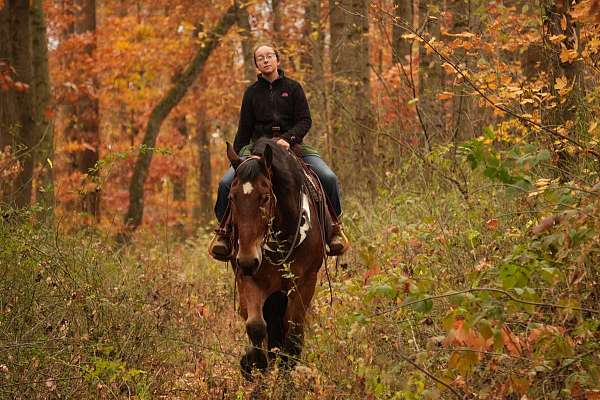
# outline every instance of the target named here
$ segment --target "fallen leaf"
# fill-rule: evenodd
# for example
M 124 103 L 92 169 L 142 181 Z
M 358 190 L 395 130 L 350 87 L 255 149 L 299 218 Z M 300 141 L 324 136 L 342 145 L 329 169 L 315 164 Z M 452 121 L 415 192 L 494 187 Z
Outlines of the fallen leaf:
M 496 230 L 498 227 L 498 220 L 494 218 L 486 221 L 486 225 L 488 229 L 492 230 Z
M 503 343 L 509 354 L 514 355 L 520 355 L 522 352 L 522 347 L 519 338 L 511 332 L 507 326 L 502 326 L 501 332 Z
M 365 285 L 367 284 L 370 278 L 380 273 L 380 269 L 378 265 L 372 265 L 363 275 L 363 280 Z
M 554 226 L 555 224 L 559 222 L 559 217 L 555 216 L 549 216 L 541 220 L 539 224 L 532 228 L 532 233 L 536 235 L 538 235 L 548 230 Z

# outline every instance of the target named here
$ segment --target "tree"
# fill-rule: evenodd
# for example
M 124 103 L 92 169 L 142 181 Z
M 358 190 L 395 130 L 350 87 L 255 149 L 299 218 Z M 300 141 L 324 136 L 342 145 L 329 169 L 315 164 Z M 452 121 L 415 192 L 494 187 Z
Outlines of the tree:
M 431 149 L 431 137 L 443 131 L 445 126 L 441 104 L 436 98 L 436 94 L 443 90 L 444 82 L 444 78 L 443 71 L 440 60 L 437 56 L 427 44 L 420 43 L 419 50 L 419 86 L 418 88 L 419 100 L 418 106 L 421 112 L 422 127 L 425 140 L 426 149 Z M 439 7 L 424 0 L 419 0 L 418 6 L 419 16 L 419 23 L 423 30 L 423 36 L 431 45 L 435 47 L 439 46 L 441 35 L 441 30 L 440 11 Z
M 547 112 L 544 112 L 543 123 L 554 127 L 565 124 L 568 120 L 574 122 L 580 102 L 584 94 L 583 62 L 580 56 L 581 50 L 581 42 L 578 23 L 574 21 L 571 15 L 572 8 L 571 2 L 556 0 L 547 0 L 543 2 L 544 22 L 544 38 L 545 64 L 548 68 L 548 86 L 554 97 L 554 103 L 547 107 Z M 562 39 L 558 42 L 550 38 L 554 36 Z
M 5 84 L 0 89 L 0 160 L 3 172 L 0 176 L 0 202 L 11 203 L 14 174 L 8 172 L 9 168 L 16 172 L 17 165 L 12 159 L 12 152 L 13 140 L 12 133 L 16 123 L 14 91 L 12 85 Z M 4 3 L 4 6 L 0 8 L 0 77 L 4 83 L 9 79 L 13 79 L 13 74 L 10 63 L 12 57 L 10 27 L 10 16 L 8 3 Z
M 307 96 L 311 110 L 318 111 L 312 113 L 313 124 L 311 130 L 311 136 L 312 140 L 320 140 L 326 129 L 325 123 L 326 117 L 326 89 L 324 69 L 324 30 L 321 21 L 321 0 L 308 0 L 305 4 L 305 10 L 303 48 L 301 60 L 304 67 L 308 72 L 306 81 L 307 87 Z
M 16 122 L 15 136 L 13 152 L 20 162 L 21 169 L 15 181 L 13 202 L 16 207 L 21 208 L 29 206 L 31 202 L 34 156 L 33 148 L 35 127 L 34 117 L 34 89 L 32 85 L 33 77 L 32 59 L 31 10 L 30 2 L 17 0 L 9 0 L 7 4 L 10 21 L 9 27 L 11 38 L 10 42 L 12 59 L 17 79 L 27 86 L 27 90 L 19 90 L 14 94 Z
M 129 190 L 129 206 L 125 218 L 125 229 L 119 236 L 119 240 L 127 240 L 129 236 L 142 222 L 144 206 L 144 187 L 158 135 L 162 124 L 170 112 L 182 99 L 196 78 L 202 71 L 208 57 L 219 43 L 221 38 L 235 22 L 236 18 L 237 7 L 233 5 L 228 9 L 214 28 L 208 33 L 191 62 L 181 74 L 169 90 L 152 111 L 150 116 L 137 160 L 134 169 Z
M 571 2 L 556 0 L 545 0 L 542 4 L 544 19 L 544 64 L 547 68 L 548 84 L 549 91 L 552 95 L 551 100 L 542 111 L 542 123 L 560 131 L 567 136 L 575 135 L 578 119 L 585 119 L 582 109 L 585 92 L 583 60 L 580 55 L 582 50 L 579 24 L 571 17 L 572 7 Z M 560 143 L 554 142 L 553 146 L 558 157 L 558 163 L 563 171 L 567 167 L 566 162 L 571 158 L 566 148 L 567 143 Z M 558 42 L 552 38 L 561 38 Z
M 48 53 L 47 34 L 43 4 L 43 0 L 34 0 L 32 14 L 32 38 L 33 60 L 33 71 L 34 75 L 33 84 L 36 96 L 34 111 L 35 124 L 36 158 L 36 165 L 39 170 L 37 180 L 36 200 L 44 209 L 43 214 L 47 219 L 53 215 L 54 197 L 53 172 L 52 168 L 53 152 L 53 127 L 48 114 L 48 109 L 50 98 L 50 83 L 48 67 Z
M 368 1 L 346 0 L 338 1 L 330 0 L 330 32 L 331 36 L 330 53 L 333 83 L 332 87 L 334 120 L 333 139 L 335 152 L 334 159 L 334 165 L 339 169 L 342 159 L 351 159 L 363 174 L 371 193 L 374 194 L 375 186 L 374 173 L 371 169 L 372 164 L 374 143 L 376 138 L 373 132 L 374 122 L 371 108 L 369 44 Z M 344 174 L 340 176 L 344 180 Z
M 394 0 L 394 15 L 397 20 L 392 29 L 392 62 L 395 63 L 399 62 L 403 63 L 410 53 L 411 49 L 411 42 L 402 38 L 402 34 L 408 33 L 400 27 L 403 24 L 408 24 L 409 26 L 413 26 L 413 0 Z
M 74 12 L 74 22 L 70 28 L 72 28 L 72 36 L 68 39 L 82 42 L 81 50 L 70 57 L 68 68 L 72 71 L 75 81 L 76 91 L 68 108 L 70 115 L 65 134 L 70 142 L 74 145 L 71 154 L 71 162 L 73 169 L 82 175 L 82 182 L 81 211 L 90 214 L 98 221 L 100 217 L 100 193 L 98 185 L 94 182 L 97 174 L 96 165 L 99 159 L 100 138 L 99 125 L 99 107 L 96 93 L 98 88 L 97 78 L 91 66 L 95 64 L 96 56 L 96 0 L 74 0 L 66 3 L 67 12 Z
M 254 81 L 256 77 L 256 69 L 255 69 L 253 53 L 254 41 L 252 37 L 248 9 L 247 11 L 248 2 L 239 2 L 236 14 L 236 21 L 241 38 L 241 44 L 244 61 L 244 72 L 245 80 L 250 83 Z
M 468 88 L 459 76 L 455 75 L 452 84 L 452 125 L 449 139 L 455 143 L 460 138 L 465 138 L 472 137 L 472 127 L 469 122 L 471 105 Z M 471 16 L 470 1 L 466 0 L 454 0 L 447 3 L 446 13 L 450 15 L 451 22 L 447 29 L 449 34 L 445 39 L 448 44 L 455 38 L 451 35 L 458 35 L 470 31 L 471 23 L 470 24 Z M 467 53 L 464 48 L 459 47 L 453 50 L 453 57 L 462 70 L 468 70 L 469 65 L 468 62 Z
M 2 151 L 8 146 L 12 146 L 11 131 L 15 125 L 14 94 L 13 88 L 8 84 L 4 87 L 0 88 L 1 92 L 0 99 L 0 151 Z M 4 3 L 4 6 L 0 10 L 0 60 L 1 64 L 0 73 L 4 79 L 13 77 L 10 63 L 12 59 L 11 33 L 10 29 L 11 19 L 10 9 L 8 3 Z
M 200 196 L 194 207 L 193 214 L 196 229 L 207 225 L 210 221 L 212 217 L 212 172 L 210 145 L 210 136 L 208 130 L 208 126 L 206 112 L 206 101 L 203 97 L 198 104 L 196 117 L 197 121 L 195 141 L 197 152 L 198 167 L 197 182 L 198 191 Z
M 272 19 L 273 39 L 276 43 L 283 43 L 283 27 L 284 23 L 283 18 L 283 14 L 284 0 L 271 0 Z

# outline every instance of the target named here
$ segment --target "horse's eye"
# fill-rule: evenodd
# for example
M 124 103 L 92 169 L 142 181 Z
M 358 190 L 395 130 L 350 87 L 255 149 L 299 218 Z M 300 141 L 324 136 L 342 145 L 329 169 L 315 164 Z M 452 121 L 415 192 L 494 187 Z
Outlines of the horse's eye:
M 263 195 L 261 199 L 262 204 L 264 204 L 268 203 L 268 202 L 270 198 L 270 196 L 268 195 Z

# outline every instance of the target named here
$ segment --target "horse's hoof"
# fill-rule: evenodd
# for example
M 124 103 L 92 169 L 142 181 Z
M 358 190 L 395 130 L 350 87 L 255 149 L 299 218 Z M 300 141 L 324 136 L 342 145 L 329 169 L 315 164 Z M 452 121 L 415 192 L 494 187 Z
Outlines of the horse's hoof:
M 268 363 L 267 358 L 264 351 L 260 349 L 255 347 L 251 347 L 242 357 L 240 361 L 241 372 L 245 379 L 252 381 L 252 371 L 257 368 L 259 371 L 263 371 L 267 369 Z

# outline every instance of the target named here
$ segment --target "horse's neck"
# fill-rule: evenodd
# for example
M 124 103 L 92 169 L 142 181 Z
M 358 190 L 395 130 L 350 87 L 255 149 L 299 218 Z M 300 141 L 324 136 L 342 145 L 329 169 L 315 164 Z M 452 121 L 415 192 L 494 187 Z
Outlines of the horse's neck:
M 291 235 L 295 234 L 297 220 L 301 211 L 300 208 L 301 184 L 293 181 L 286 182 L 281 182 L 273 188 L 277 197 L 277 215 L 274 222 L 277 229 L 287 235 Z

